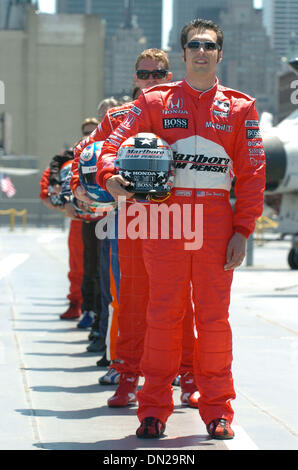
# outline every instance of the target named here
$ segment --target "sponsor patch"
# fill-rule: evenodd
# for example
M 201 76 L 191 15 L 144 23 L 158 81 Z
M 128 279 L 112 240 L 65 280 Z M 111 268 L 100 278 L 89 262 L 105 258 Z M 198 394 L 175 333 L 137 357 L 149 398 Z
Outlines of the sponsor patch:
M 136 106 L 133 106 L 131 109 L 132 112 L 138 116 L 140 116 L 140 115 L 142 112 L 142 110 Z
M 96 165 L 93 165 L 89 167 L 82 166 L 81 169 L 82 173 L 85 174 L 93 173 L 97 171 L 97 169 Z
M 120 143 L 116 141 L 111 138 L 108 138 L 107 141 L 112 144 L 116 146 L 117 147 L 121 146 L 120 145 Z
M 229 114 L 230 104 L 229 102 L 225 102 L 220 100 L 215 100 L 213 104 L 213 108 L 212 109 L 213 115 L 215 115 L 224 117 L 228 117 Z
M 184 109 L 183 108 L 183 99 L 178 97 L 176 98 L 172 98 L 169 102 L 167 106 L 167 109 L 165 109 L 161 112 L 164 114 L 188 114 L 188 111 Z
M 135 121 L 135 117 L 131 114 L 128 114 L 124 120 L 122 121 L 121 126 L 127 129 L 128 129 L 133 125 Z
M 197 191 L 197 196 L 200 197 L 207 196 L 224 197 L 226 193 L 214 191 L 205 190 L 207 191 Z
M 220 130 L 228 132 L 232 132 L 233 130 L 233 126 L 225 124 L 221 124 L 210 121 L 205 123 L 206 128 L 210 128 L 211 127 L 217 129 L 215 130 Z
M 227 173 L 230 160 L 229 158 L 213 156 L 207 156 L 203 154 L 196 154 L 196 155 L 176 153 L 174 151 L 175 168 L 180 169 L 185 169 L 187 166 L 189 170 L 202 171 L 206 171 L 222 173 Z
M 249 154 L 252 155 L 264 155 L 264 149 L 262 148 L 249 148 Z
M 176 190 L 175 193 L 176 196 L 185 196 L 189 197 L 192 196 L 192 192 L 191 190 L 187 191 L 189 190 Z
M 246 144 L 248 144 L 248 147 L 261 147 L 262 145 L 262 141 L 260 140 L 253 140 L 251 141 L 250 141 Z
M 250 157 L 250 162 L 251 166 L 255 167 L 263 164 L 266 164 L 266 160 L 257 159 L 253 157 Z
M 259 121 L 255 120 L 246 120 L 245 123 L 245 127 L 254 127 L 259 128 Z
M 251 128 L 246 130 L 246 138 L 249 139 L 261 138 L 261 134 L 259 129 L 251 129 Z
M 182 118 L 163 118 L 163 128 L 166 129 L 179 128 L 183 128 L 187 129 L 188 127 L 188 119 Z
M 125 115 L 125 114 L 129 113 L 130 109 L 123 109 L 125 110 L 116 111 L 110 114 L 110 116 L 114 118 Z

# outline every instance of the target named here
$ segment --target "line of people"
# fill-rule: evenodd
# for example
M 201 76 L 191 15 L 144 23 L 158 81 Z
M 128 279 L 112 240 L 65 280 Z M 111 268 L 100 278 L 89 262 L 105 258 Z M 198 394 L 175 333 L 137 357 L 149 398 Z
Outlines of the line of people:
M 184 26 L 180 35 L 182 54 L 186 69 L 185 80 L 173 83 L 167 54 L 157 49 L 146 49 L 136 60 L 135 85 L 140 90 L 138 99 L 108 109 L 92 133 L 74 146 L 68 192 L 83 206 L 91 206 L 93 202 L 82 185 L 79 176 L 79 160 L 84 149 L 94 142 L 104 142 L 97 163 L 96 180 L 100 188 L 109 192 L 115 200 L 126 198 L 124 208 L 127 227 L 134 218 L 128 209 L 137 199 L 126 188 L 130 182 L 117 172 L 117 152 L 125 140 L 140 133 L 152 133 L 167 142 L 173 151 L 176 166 L 173 189 L 164 201 L 169 208 L 173 204 L 182 208 L 186 205 L 194 212 L 199 205 L 202 209 L 203 246 L 189 250 L 185 249 L 186 236 L 136 239 L 111 237 L 101 242 L 101 251 L 107 243 L 109 268 L 104 269 L 109 283 L 108 315 L 99 314 L 99 324 L 108 317 L 105 338 L 107 360 L 111 361 L 106 377 L 113 375 L 118 382 L 116 391 L 108 400 L 108 407 L 124 407 L 138 402 L 137 415 L 141 424 L 135 434 L 140 438 L 160 438 L 165 431 L 166 423 L 174 408 L 172 385 L 179 373 L 182 405 L 197 408 L 211 438 L 220 439 L 233 439 L 234 432 L 231 426 L 234 414 L 231 402 L 235 397 L 232 373 L 232 334 L 229 322 L 229 301 L 234 269 L 241 265 L 245 255 L 246 240 L 254 229 L 255 221 L 262 213 L 265 182 L 265 159 L 254 98 L 221 85 L 216 76 L 217 65 L 223 58 L 223 34 L 219 26 L 209 20 L 196 19 Z M 233 211 L 229 200 L 231 185 L 235 175 L 236 204 Z M 154 204 L 160 205 L 161 201 L 148 201 L 141 203 L 146 210 Z M 139 376 L 145 376 L 144 386 L 138 391 Z M 101 307 L 104 302 L 104 291 L 101 287 Z M 175 227 L 172 220 L 168 225 L 172 232 Z M 104 280 L 100 270 L 100 287 Z M 109 355 L 114 346 L 115 356 Z M 104 258 L 100 255 L 100 268 Z
M 136 394 L 141 373 L 140 362 L 143 351 L 146 326 L 146 312 L 149 290 L 147 273 L 143 261 L 140 240 L 97 240 L 95 233 L 95 227 L 98 219 L 92 221 L 80 220 L 72 204 L 68 199 L 69 191 L 82 204 L 92 204 L 92 200 L 86 196 L 84 188 L 80 184 L 78 170 L 80 143 L 73 155 L 73 149 L 53 158 L 41 179 L 41 200 L 51 209 L 63 209 L 66 215 L 71 218 L 68 241 L 69 255 L 70 307 L 59 318 L 64 319 L 78 319 L 77 327 L 90 329 L 88 352 L 103 353 L 103 357 L 97 362 L 97 366 L 109 366 L 107 373 L 98 379 L 100 384 L 118 384 L 116 391 L 108 401 L 108 407 L 129 406 L 137 401 Z M 93 118 L 85 119 L 82 124 L 82 146 L 87 145 L 91 135 L 93 141 L 104 141 L 127 115 L 142 89 L 168 82 L 173 78 L 169 68 L 169 60 L 166 52 L 156 49 L 147 49 L 136 59 L 135 86 L 130 100 L 126 96 L 121 104 L 112 97 L 104 100 L 97 106 L 98 122 Z M 183 350 L 179 374 L 173 381 L 173 385 L 181 385 L 181 401 L 183 405 L 197 408 L 198 394 L 193 375 L 194 319 L 190 290 L 189 297 L 185 307 L 186 313 L 184 321 Z M 67 157 L 73 158 L 71 176 L 67 182 L 67 190 L 57 175 Z M 49 189 L 59 195 L 59 205 L 53 205 Z
M 98 158 L 96 180 L 99 186 L 109 192 L 115 200 L 126 198 L 126 208 L 134 194 L 127 189 L 130 184 L 117 170 L 118 150 L 128 138 L 139 148 L 139 133 L 150 133 L 166 141 L 174 153 L 175 173 L 173 188 L 164 202 L 155 200 L 142 205 L 150 214 L 153 203 L 160 209 L 163 203 L 169 208 L 181 207 L 181 219 L 186 205 L 194 213 L 200 208 L 202 217 L 198 222 L 202 231 L 202 245 L 188 250 L 185 246 L 187 235 L 175 237 L 175 219 L 168 224 L 172 236 L 166 239 L 161 236 L 150 237 L 150 230 L 140 243 L 129 239 L 119 240 L 119 255 L 121 274 L 119 301 L 119 331 L 118 344 L 122 362 L 119 367 L 121 372 L 118 390 L 109 401 L 109 406 L 121 406 L 121 392 L 129 389 L 133 401 L 138 400 L 138 416 L 140 425 L 136 432 L 138 438 L 160 438 L 165 431 L 166 423 L 174 408 L 171 383 L 184 362 L 186 352 L 184 338 L 188 328 L 187 317 L 193 319 L 193 306 L 197 335 L 193 342 L 191 366 L 186 373 L 199 390 L 197 407 L 209 435 L 216 439 L 233 439 L 234 432 L 231 426 L 234 414 L 231 402 L 235 397 L 232 373 L 232 334 L 229 322 L 229 302 L 234 269 L 240 266 L 245 256 L 246 240 L 254 230 L 256 218 L 262 214 L 265 183 L 265 157 L 254 98 L 220 84 L 216 75 L 217 67 L 223 56 L 223 34 L 219 26 L 210 20 L 194 19 L 182 29 L 180 38 L 183 59 L 185 63 L 185 79 L 179 82 L 166 83 L 170 71 L 161 64 L 137 70 L 136 75 L 142 81 L 151 76 L 165 81 L 149 88 L 145 87 L 125 118 L 117 127 L 108 120 L 112 133 L 106 136 L 104 124 L 75 148 L 75 162 L 86 145 L 97 140 L 105 141 Z M 133 342 L 131 331 L 135 331 L 140 319 L 133 307 L 120 314 L 122 300 L 128 289 L 121 296 L 121 288 L 133 278 L 129 296 L 133 295 L 134 286 L 138 286 L 137 293 L 145 291 L 146 319 L 143 335 L 134 335 L 135 352 L 139 346 L 135 338 L 142 338 L 142 360 L 132 362 L 127 345 Z M 233 210 L 230 203 L 230 189 L 235 176 L 236 203 Z M 140 370 L 145 379 L 142 389 L 135 393 Z M 140 286 L 138 280 L 145 271 L 147 275 Z M 121 319 L 130 319 L 131 323 L 122 324 Z M 127 227 L 130 222 L 127 209 Z M 147 278 L 149 292 L 145 287 Z M 191 226 L 198 221 L 191 220 Z

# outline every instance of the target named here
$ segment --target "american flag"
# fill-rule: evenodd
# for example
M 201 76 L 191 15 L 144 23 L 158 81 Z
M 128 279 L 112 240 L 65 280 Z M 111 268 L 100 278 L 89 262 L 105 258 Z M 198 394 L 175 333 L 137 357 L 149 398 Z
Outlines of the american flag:
M 3 174 L 1 176 L 1 189 L 9 198 L 14 196 L 16 192 L 16 190 L 11 180 L 7 175 Z

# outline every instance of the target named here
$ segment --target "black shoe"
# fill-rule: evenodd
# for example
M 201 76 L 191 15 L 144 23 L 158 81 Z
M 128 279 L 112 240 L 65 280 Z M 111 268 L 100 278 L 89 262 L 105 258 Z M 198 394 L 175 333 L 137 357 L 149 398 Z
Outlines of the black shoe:
M 106 347 L 105 344 L 105 338 L 101 337 L 95 337 L 87 348 L 87 351 L 90 352 L 104 352 Z
M 139 427 L 136 432 L 136 436 L 139 438 L 158 438 L 162 436 L 165 430 L 165 424 L 161 423 L 163 422 L 158 419 L 153 417 L 148 417 L 142 420 L 140 427 Z
M 98 331 L 95 329 L 91 328 L 91 330 L 88 336 L 88 340 L 91 341 L 100 336 Z
M 102 358 L 98 361 L 96 363 L 97 366 L 101 367 L 105 367 L 110 365 L 110 361 L 108 361 L 106 357 L 106 353 L 105 353 Z

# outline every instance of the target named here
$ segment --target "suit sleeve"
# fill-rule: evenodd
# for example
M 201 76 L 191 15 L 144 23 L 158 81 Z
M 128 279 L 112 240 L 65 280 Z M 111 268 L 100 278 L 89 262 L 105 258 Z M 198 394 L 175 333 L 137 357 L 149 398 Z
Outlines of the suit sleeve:
M 49 197 L 48 193 L 49 179 L 50 173 L 50 169 L 49 167 L 45 169 L 42 175 L 40 182 L 40 199 L 46 199 Z
M 241 121 L 234 147 L 234 171 L 236 178 L 235 189 L 236 201 L 233 221 L 234 231 L 243 234 L 247 239 L 254 230 L 256 219 L 261 216 L 263 209 L 266 178 L 265 170 L 266 166 L 266 162 L 264 149 L 260 131 L 257 125 L 258 121 L 258 115 L 253 101 L 250 105 L 248 110 Z
M 97 162 L 97 173 L 96 178 L 97 182 L 102 188 L 106 190 L 106 181 L 115 174 L 115 168 L 114 164 L 117 154 L 119 148 L 125 140 L 141 131 L 144 132 L 151 132 L 151 121 L 149 112 L 144 95 L 141 94 L 132 107 L 130 111 L 121 123 L 109 136 L 104 143 L 101 154 Z

